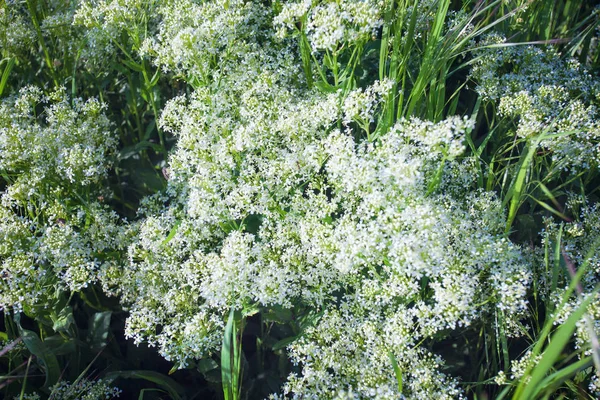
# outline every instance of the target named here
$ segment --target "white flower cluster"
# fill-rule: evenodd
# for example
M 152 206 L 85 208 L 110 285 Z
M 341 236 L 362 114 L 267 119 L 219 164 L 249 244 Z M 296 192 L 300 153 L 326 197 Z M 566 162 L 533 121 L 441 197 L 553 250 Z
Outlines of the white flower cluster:
M 74 98 L 72 106 L 62 90 L 43 97 L 40 89 L 29 87 L 22 90 L 19 97 L 0 102 L 0 174 L 3 186 L 0 208 L 0 309 L 14 308 L 18 310 L 26 309 L 34 315 L 37 308 L 51 305 L 55 296 L 66 290 L 79 290 L 96 281 L 99 274 L 105 274 L 117 268 L 119 258 L 114 252 L 124 252 L 128 242 L 128 227 L 122 224 L 118 216 L 98 201 L 105 194 L 101 186 L 110 166 L 110 156 L 116 145 L 110 124 L 103 112 L 103 105 L 96 100 L 82 101 Z
M 154 0 L 81 0 L 77 2 L 76 11 L 72 18 L 73 24 L 84 27 L 88 50 L 96 51 L 109 57 L 117 48 L 128 51 L 129 46 L 138 51 L 145 37 L 153 32 L 147 32 L 148 23 L 154 16 L 158 2 Z M 126 48 L 123 48 L 124 43 Z
M 399 399 L 397 378 L 394 373 L 390 357 L 394 357 L 400 371 L 403 386 L 402 399 L 463 399 L 457 382 L 438 371 L 444 361 L 417 345 L 419 336 L 415 331 L 410 312 L 403 306 L 391 307 L 384 312 L 380 309 L 373 310 L 357 301 L 351 300 L 341 304 L 339 309 L 330 309 L 325 312 L 316 326 L 309 328 L 301 338 L 290 346 L 290 355 L 293 363 L 301 365 L 301 374 L 292 374 L 283 389 L 285 398 L 317 398 L 322 399 L 335 398 L 336 392 L 351 393 L 353 399 Z
M 16 5 L 11 4 L 12 2 L 5 1 L 0 4 L 0 47 L 3 57 L 9 57 L 22 54 L 28 51 L 35 38 L 35 32 L 33 27 Z
M 61 381 L 52 387 L 50 398 L 57 400 L 108 400 L 119 397 L 122 391 L 116 387 L 111 387 L 110 383 L 106 382 L 101 379 L 95 381 L 85 378 L 84 378 L 72 383 L 65 381 Z M 39 399 L 39 395 L 36 393 L 26 395 L 31 399 Z
M 510 372 L 511 370 L 510 380 L 518 380 L 524 377 L 525 373 L 528 369 L 531 370 L 535 365 L 539 363 L 542 357 L 540 354 L 534 357 L 531 349 L 523 354 L 520 358 L 511 361 L 511 365 Z
M 185 78 L 192 84 L 206 84 L 223 70 L 243 60 L 239 59 L 260 41 L 265 36 L 259 28 L 270 11 L 258 2 L 235 0 L 225 2 L 219 1 L 210 1 L 196 2 L 191 0 L 163 2 L 157 10 L 162 20 L 157 34 L 145 40 L 140 50 L 142 55 L 151 55 L 156 64 L 166 70 L 172 71 Z
M 206 2 L 180 12 L 177 5 L 165 5 L 154 54 L 157 62 L 169 71 L 191 79 L 195 87 L 193 94 L 174 98 L 166 104 L 159 124 L 179 140 L 169 160 L 168 192 L 145 200 L 138 239 L 129 247 L 129 264 L 122 273 L 117 290 L 130 311 L 125 333 L 137 343 L 147 342 L 181 368 L 191 359 L 203 358 L 218 350 L 224 327 L 223 316 L 231 306 L 239 310 L 305 307 L 325 314 L 289 351 L 293 361 L 302 367 L 302 375 L 292 375 L 281 396 L 324 398 L 349 392 L 361 397 L 397 398 L 389 354 L 390 348 L 405 376 L 407 398 L 455 398 L 461 395 L 455 380 L 438 371 L 443 361 L 420 346 L 420 341 L 445 337 L 451 330 L 487 322 L 499 310 L 516 323 L 526 311 L 526 292 L 532 277 L 518 247 L 502 237 L 505 221 L 500 202 L 490 193 L 468 191 L 475 178 L 473 160 L 462 158 L 464 134 L 472 127 L 473 121 L 455 117 L 434 124 L 416 119 L 399 121 L 373 143 L 362 139 L 368 127 L 354 126 L 377 121 L 378 105 L 390 91 L 389 82 L 378 82 L 361 90 L 324 94 L 307 88 L 296 78 L 302 66 L 292 46 L 284 41 L 260 45 L 253 37 L 273 38 L 271 11 L 252 5 L 252 13 L 244 13 L 247 2 L 229 2 L 227 8 Z M 444 174 L 460 172 L 460 184 L 453 184 Z M 313 11 L 325 10 L 330 5 L 320 4 Z M 175 44 L 184 37 L 185 47 Z M 171 44 L 182 51 L 168 49 Z
M 117 143 L 112 131 L 109 121 L 103 113 L 104 105 L 95 99 L 85 101 L 74 99 L 72 106 L 64 91 L 53 92 L 49 97 L 43 95 L 40 89 L 33 87 L 23 88 L 18 97 L 0 102 L 0 170 L 8 177 L 9 187 L 2 196 L 3 203 L 14 201 L 26 203 L 31 199 L 42 203 L 49 200 L 45 198 L 49 192 L 58 191 L 70 186 L 86 186 L 100 182 L 105 177 L 110 164 L 109 156 L 114 150 Z
M 298 2 L 291 2 L 283 4 L 282 9 L 273 21 L 278 30 L 278 37 L 284 37 L 290 32 L 305 31 L 313 51 L 325 50 L 335 53 L 341 51 L 344 47 L 348 47 L 358 43 L 365 43 L 375 36 L 378 28 L 383 24 L 382 17 L 384 2 L 378 0 L 358 1 L 316 1 L 305 0 Z
M 109 36 L 102 35 L 99 29 L 90 27 L 84 30 L 78 24 L 74 24 L 76 12 L 80 6 L 83 11 L 88 3 L 75 0 L 45 0 L 44 2 L 26 3 L 8 0 L 0 3 L 0 47 L 3 57 L 14 57 L 24 64 L 29 64 L 33 58 L 41 63 L 50 61 L 53 65 L 49 68 L 54 70 L 50 75 L 59 75 L 82 63 L 86 69 L 98 73 L 113 59 L 114 49 Z M 46 49 L 50 48 L 48 55 L 52 54 L 58 58 L 50 60 L 44 60 L 45 56 L 39 44 L 43 39 Z M 20 80 L 12 76 L 10 81 Z M 40 29 L 37 33 L 36 23 Z M 74 65 L 61 65 L 66 63 Z M 30 13 L 35 12 L 35 17 Z
M 426 196 L 427 170 L 434 148 L 412 143 L 403 121 L 375 145 L 357 145 L 350 136 L 335 130 L 328 135 L 301 138 L 322 160 L 308 165 L 280 148 L 278 158 L 267 145 L 252 158 L 230 147 L 223 154 L 224 143 L 216 143 L 208 148 L 178 148 L 171 161 L 194 154 L 195 171 L 183 170 L 172 162 L 174 181 L 171 187 L 181 203 L 143 221 L 139 242 L 130 248 L 132 265 L 125 274 L 122 287 L 124 301 L 133 305 L 127 329 L 128 335 L 158 345 L 163 355 L 184 364 L 187 358 L 199 358 L 217 348 L 222 332 L 221 315 L 232 305 L 241 309 L 249 305 L 294 307 L 298 302 L 334 312 L 335 291 L 344 290 L 350 307 L 360 306 L 386 315 L 403 314 L 413 339 L 431 337 L 487 318 L 497 308 L 516 321 L 526 310 L 526 291 L 531 277 L 517 247 L 500 237 L 504 222 L 499 202 L 489 195 L 479 194 L 458 201 L 445 195 Z M 412 120 L 412 127 L 428 130 L 429 136 L 439 135 L 441 143 L 446 137 L 446 124 L 423 126 Z M 300 346 L 295 353 L 297 363 L 322 357 L 311 350 L 309 359 Z M 374 377 L 362 392 L 365 397 L 381 382 Z M 312 385 L 312 372 L 302 378 L 308 394 Z M 189 341 L 192 329 L 203 332 L 202 340 Z M 219 181 L 202 176 L 211 170 L 220 172 Z M 356 358 L 375 349 L 353 348 Z M 273 178 L 270 164 L 280 165 L 279 174 Z M 359 379 L 345 370 L 341 379 Z M 338 385 L 338 375 L 330 377 L 329 385 Z M 371 339 L 375 343 L 382 339 L 378 330 Z M 472 204 L 473 209 L 464 209 L 462 202 Z M 285 140 L 278 133 L 270 140 Z M 177 180 L 187 178 L 186 188 Z M 198 193 L 194 186 L 201 183 L 202 192 Z M 415 357 L 423 351 L 414 347 Z M 272 125 L 266 132 L 277 132 Z M 405 368 L 412 372 L 409 360 Z M 438 375 L 426 369 L 422 373 Z M 228 201 L 234 194 L 237 201 Z
M 590 296 L 594 297 L 587 309 L 586 316 L 578 321 L 575 333 L 575 346 L 584 350 L 585 354 L 591 354 L 590 341 L 590 333 L 600 336 L 600 296 L 596 290 L 600 281 L 600 254 L 597 249 L 600 244 L 600 213 L 597 204 L 590 205 L 579 201 L 572 201 L 567 204 L 575 211 L 580 211 L 577 220 L 567 224 L 563 227 L 562 240 L 562 248 L 568 261 L 563 261 L 572 263 L 572 273 L 576 273 L 580 268 L 587 268 L 580 282 L 581 294 L 574 293 L 563 308 L 557 311 L 556 324 L 564 323 L 571 314 L 580 307 L 581 303 Z M 572 279 L 568 267 L 558 278 L 558 291 L 552 295 L 551 300 L 558 304 L 562 299 L 565 291 Z M 558 239 L 559 225 L 555 223 L 548 223 L 544 235 L 544 240 L 554 245 Z M 551 279 L 547 279 L 546 286 L 550 285 Z
M 516 134 L 522 138 L 532 138 L 547 135 L 540 145 L 552 153 L 552 159 L 557 169 L 575 172 L 585 171 L 600 164 L 600 126 L 598 122 L 599 113 L 598 102 L 600 98 L 600 81 L 574 60 L 564 60 L 551 48 L 542 49 L 538 47 L 505 47 L 500 50 L 495 48 L 480 50 L 478 54 L 479 58 L 472 71 L 472 76 L 478 83 L 477 90 L 484 100 L 498 102 L 498 111 L 501 116 L 514 119 L 516 124 Z M 501 43 L 505 40 L 498 35 L 488 37 L 482 45 L 491 45 Z
M 43 307 L 53 303 L 54 296 L 58 296 L 63 290 L 79 291 L 103 277 L 103 282 L 109 281 L 106 276 L 121 268 L 119 257 L 115 252 L 123 252 L 131 239 L 128 227 L 123 225 L 115 213 L 108 211 L 101 204 L 93 203 L 85 207 L 61 207 L 57 203 L 45 210 L 38 210 L 38 217 L 22 216 L 9 207 L 0 207 L 0 277 L 0 309 L 13 308 L 18 311 L 25 309 L 32 314 L 37 314 L 37 307 Z M 105 288 L 110 293 L 110 287 Z
M 375 122 L 376 113 L 380 104 L 385 101 L 390 94 L 394 83 L 390 80 L 385 80 L 382 82 L 377 81 L 365 90 L 359 88 L 350 92 L 344 100 L 342 109 L 344 114 L 343 122 L 347 125 L 352 122 L 356 122 L 366 132 L 370 132 L 369 125 Z

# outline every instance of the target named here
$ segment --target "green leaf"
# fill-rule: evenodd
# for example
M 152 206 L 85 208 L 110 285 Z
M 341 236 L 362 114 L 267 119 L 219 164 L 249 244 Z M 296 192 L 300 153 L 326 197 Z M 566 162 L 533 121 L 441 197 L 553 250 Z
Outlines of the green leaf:
M 291 310 L 280 306 L 274 306 L 270 308 L 270 309 L 263 313 L 263 320 L 269 322 L 273 322 L 283 324 L 290 323 L 293 319 L 293 314 Z
M 402 395 L 403 389 L 403 377 L 402 372 L 399 367 L 396 359 L 393 353 L 390 351 L 388 355 L 392 364 L 393 369 L 395 373 L 396 378 L 398 385 L 398 393 Z
M 119 160 L 125 160 L 134 156 L 138 155 L 144 151 L 151 148 L 158 153 L 161 149 L 160 145 L 145 140 L 140 142 L 139 142 L 134 145 L 125 147 L 120 150 L 118 157 Z M 153 122 L 149 124 L 149 128 L 154 128 Z
M 241 375 L 241 341 L 238 337 L 238 333 L 241 337 L 241 332 L 243 325 L 243 317 L 239 324 L 236 320 L 236 313 L 234 307 L 232 307 L 226 324 L 221 353 L 221 371 L 223 391 L 225 400 L 239 400 L 241 395 L 241 385 L 240 381 Z
M 562 383 L 579 372 L 594 364 L 591 356 L 587 356 L 576 362 L 565 367 L 550 375 L 540 383 L 539 387 L 543 389 L 547 392 L 549 391 L 552 392 L 558 388 Z
M 110 311 L 104 311 L 102 312 L 98 312 L 94 314 L 90 318 L 89 325 L 89 329 L 87 337 L 87 340 L 90 345 L 91 349 L 95 351 L 99 350 L 106 346 L 107 341 L 109 336 L 110 328 L 110 323 L 112 312 Z
M 56 357 L 43 343 L 35 332 L 22 328 L 20 318 L 20 314 L 16 313 L 14 317 L 19 333 L 22 337 L 23 341 L 30 353 L 36 356 L 38 360 L 42 363 L 45 371 L 46 378 L 43 388 L 48 389 L 57 383 L 61 375 L 59 364 Z
M 228 321 L 226 325 L 222 346 L 221 357 L 221 372 L 223 389 L 225 400 L 230 400 L 234 399 L 234 394 L 235 390 L 233 387 L 234 376 L 233 378 L 234 370 L 233 360 L 234 354 L 234 344 L 236 340 L 235 333 L 235 312 L 233 306 L 229 314 Z
M 184 388 L 172 379 L 165 375 L 154 371 L 140 370 L 135 370 L 131 371 L 115 371 L 107 374 L 104 379 L 109 381 L 113 381 L 118 378 L 127 379 L 142 379 L 156 384 L 168 392 L 172 399 L 178 400 L 181 399 L 185 392 Z
M 317 82 L 315 82 L 315 86 L 323 93 L 336 93 L 338 88 L 326 82 L 320 81 Z
M 126 59 L 122 59 L 121 62 L 130 69 L 137 72 L 143 72 L 143 67 L 142 65 L 132 61 Z
M 220 370 L 216 369 L 214 369 L 203 374 L 205 379 L 209 382 L 211 383 L 220 384 L 222 383 L 222 374 Z
M 526 149 L 523 153 L 519 162 L 518 172 L 514 180 L 509 188 L 508 192 L 503 202 L 503 206 L 507 204 L 510 200 L 509 211 L 505 230 L 505 234 L 509 232 L 513 222 L 522 203 L 523 194 L 526 186 L 526 181 L 528 174 L 530 165 L 538 145 L 539 141 L 534 141 L 527 145 Z
M 210 371 L 214 370 L 218 368 L 218 364 L 211 358 L 206 358 L 199 360 L 197 363 L 197 369 L 200 373 L 205 374 Z
M 70 354 L 76 352 L 76 340 L 71 338 L 65 338 L 62 336 L 57 334 L 52 336 L 46 337 L 43 342 L 46 347 L 56 356 Z
M 533 399 L 539 392 L 542 388 L 540 383 L 551 369 L 563 350 L 568 341 L 571 339 L 577 323 L 583 316 L 589 305 L 596 296 L 590 295 L 567 319 L 552 336 L 549 344 L 543 354 L 541 359 L 533 368 L 528 375 L 526 372 L 512 400 L 524 400 Z
M 7 62 L 1 77 L 0 80 L 0 95 L 1 97 L 6 87 L 7 81 L 8 83 L 8 78 L 15 64 L 16 60 L 17 59 L 13 57 L 8 59 L 3 60 L 3 61 L 7 60 Z
M 59 332 L 68 332 L 70 326 L 75 322 L 74 320 L 73 311 L 71 306 L 67 306 L 62 308 L 58 315 L 51 314 L 51 318 L 53 323 L 52 327 L 54 331 Z
M 309 89 L 312 88 L 313 80 L 311 64 L 311 53 L 310 44 L 304 30 L 300 34 L 300 50 L 301 56 L 305 77 L 307 81 L 307 85 Z M 305 26 L 305 23 L 302 24 Z
M 149 87 L 151 88 L 155 86 L 157 84 L 160 77 L 160 68 L 158 68 L 151 79 L 149 83 Z
M 300 336 L 301 335 L 295 335 L 297 336 L 288 337 L 281 340 L 280 340 L 274 344 L 273 343 L 272 349 L 273 351 L 277 351 L 282 349 L 286 347 L 290 344 L 297 340 Z
M 176 234 L 179 227 L 181 223 L 181 220 L 177 220 L 173 226 L 165 240 L 164 240 L 162 244 L 165 245 L 169 243 L 174 237 Z

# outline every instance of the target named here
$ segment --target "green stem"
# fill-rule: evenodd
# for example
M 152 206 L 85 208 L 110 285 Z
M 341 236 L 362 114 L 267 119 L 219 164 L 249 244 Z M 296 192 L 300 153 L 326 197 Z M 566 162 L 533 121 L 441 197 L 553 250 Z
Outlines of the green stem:
M 38 41 L 42 49 L 44 56 L 45 62 L 50 71 L 51 76 L 53 80 L 55 87 L 59 86 L 58 80 L 57 80 L 53 64 L 43 36 L 37 16 L 36 7 L 37 3 L 36 0 L 27 0 L 27 6 L 31 16 L 32 22 L 36 31 L 38 37 Z

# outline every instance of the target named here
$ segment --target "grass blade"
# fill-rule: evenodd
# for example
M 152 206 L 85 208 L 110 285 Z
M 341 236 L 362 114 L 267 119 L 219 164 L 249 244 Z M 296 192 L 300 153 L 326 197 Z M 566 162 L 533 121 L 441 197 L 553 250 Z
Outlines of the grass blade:
M 402 395 L 403 389 L 403 377 L 402 372 L 399 367 L 396 359 L 393 353 L 391 351 L 387 353 L 389 357 L 393 367 L 398 385 L 398 394 Z
M 540 140 L 538 139 L 528 144 L 519 161 L 518 172 L 508 191 L 503 203 L 505 206 L 510 200 L 509 210 L 505 230 L 505 234 L 508 234 L 522 202 L 523 194 L 525 190 L 527 177 L 528 175 L 530 165 L 537 148 L 537 146 Z
M 7 59 L 6 66 L 5 66 L 3 71 L 2 76 L 0 79 L 0 95 L 1 97 L 6 87 L 10 73 L 15 64 L 16 60 L 14 57 L 12 58 Z
M 223 391 L 225 400 L 239 400 L 241 393 L 241 386 L 240 382 L 241 370 L 241 344 L 238 340 L 237 334 L 239 328 L 235 320 L 235 310 L 232 306 L 225 329 L 221 355 L 221 367 Z
M 552 339 L 543 354 L 541 359 L 530 372 L 525 374 L 513 398 L 515 400 L 533 399 L 543 388 L 541 384 L 544 378 L 551 369 L 566 345 L 571 338 L 577 323 L 584 315 L 589 305 L 595 297 L 592 295 L 587 298 L 581 304 L 558 329 L 552 337 Z

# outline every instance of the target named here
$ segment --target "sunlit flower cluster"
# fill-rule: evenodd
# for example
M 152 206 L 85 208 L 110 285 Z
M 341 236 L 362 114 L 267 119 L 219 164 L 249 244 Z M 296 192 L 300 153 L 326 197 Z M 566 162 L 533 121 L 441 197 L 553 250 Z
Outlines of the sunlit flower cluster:
M 116 214 L 101 203 L 101 199 L 108 193 L 99 186 L 104 180 L 110 167 L 110 156 L 117 144 L 109 122 L 103 113 L 103 105 L 94 98 L 85 102 L 78 99 L 69 100 L 63 91 L 54 92 L 45 97 L 39 88 L 26 87 L 17 98 L 4 100 L 0 105 L 0 175 L 3 179 L 2 202 L 0 206 L 0 275 L 0 308 L 26 309 L 35 315 L 35 307 L 48 305 L 64 290 L 77 291 L 98 280 L 98 273 L 115 266 L 119 258 L 110 253 L 127 246 L 127 228 Z
M 141 55 L 150 55 L 156 64 L 166 71 L 173 71 L 193 84 L 206 84 L 213 78 L 218 79 L 218 75 L 235 63 L 242 62 L 244 55 L 254 47 L 264 37 L 260 27 L 271 11 L 258 3 L 238 0 L 228 1 L 225 7 L 222 1 L 197 2 L 189 0 L 183 1 L 165 2 L 157 9 L 162 20 L 156 35 L 146 38 L 140 49 Z
M 449 372 L 444 358 L 456 350 L 438 347 L 458 335 L 478 335 L 486 344 L 466 344 L 461 357 L 474 349 L 501 347 L 494 340 L 533 337 L 527 324 L 543 303 L 559 304 L 574 271 L 587 267 L 579 286 L 560 309 L 548 306 L 546 315 L 560 325 L 590 296 L 589 312 L 576 324 L 574 344 L 584 357 L 592 352 L 588 343 L 600 333 L 600 296 L 595 292 L 600 274 L 600 212 L 597 205 L 562 188 L 592 182 L 600 162 L 600 81 L 576 60 L 563 57 L 553 48 L 508 46 L 502 34 L 473 39 L 477 17 L 466 10 L 447 13 L 447 3 L 430 0 L 414 2 L 303 0 L 266 2 L 255 0 L 84 0 L 65 2 L 53 0 L 45 11 L 10 0 L 0 5 L 0 42 L 3 68 L 25 59 L 24 52 L 36 53 L 37 75 L 50 77 L 56 87 L 69 82 L 73 94 L 118 87 L 124 93 L 103 93 L 102 100 L 71 98 L 65 88 L 53 89 L 11 83 L 0 99 L 0 309 L 38 317 L 78 291 L 87 308 L 86 294 L 100 289 L 125 311 L 124 335 L 136 345 L 147 344 L 178 369 L 195 367 L 198 360 L 213 363 L 222 348 L 229 312 L 253 324 L 274 309 L 292 315 L 293 335 L 255 346 L 288 363 L 272 399 L 466 399 L 456 365 Z M 562 225 L 547 217 L 538 242 L 527 249 L 514 242 L 515 207 L 539 218 L 535 190 L 552 191 L 555 177 L 571 179 L 555 191 L 569 200 L 563 211 L 551 194 L 546 211 L 576 216 Z M 109 399 L 120 394 L 109 382 L 82 379 L 72 383 L 62 381 L 50 389 L 53 399 Z M 112 189 L 130 190 L 124 145 L 165 185 L 115 201 Z M 503 359 L 486 379 L 505 386 L 524 378 L 541 357 L 528 350 L 511 359 Z M 443 83 L 462 56 L 468 57 L 476 92 Z M 533 164 L 549 174 L 537 181 L 536 170 L 513 160 L 534 145 Z M 471 117 L 455 116 L 467 95 L 479 100 Z M 73 67 L 49 56 L 45 44 L 49 37 Z M 118 96 L 126 97 L 131 110 L 112 110 Z M 135 220 L 125 220 L 115 202 L 127 208 Z M 81 90 L 78 79 L 89 79 L 95 87 Z M 519 167 L 527 175 L 523 183 L 512 175 Z M 463 50 L 468 42 L 480 48 L 472 53 Z M 437 51 L 450 51 L 447 59 L 437 58 Z M 123 118 L 108 119 L 122 111 Z
M 598 123 L 598 102 L 600 91 L 600 81 L 575 60 L 565 60 L 550 47 L 545 49 L 537 47 L 509 47 L 500 49 L 494 48 L 480 50 L 477 54 L 479 58 L 472 71 L 472 76 L 478 83 L 477 90 L 484 100 L 498 102 L 499 114 L 514 121 L 516 135 L 522 138 L 532 139 L 537 138 L 542 139 L 541 146 L 552 153 L 552 157 L 557 169 L 578 172 L 596 167 L 600 161 L 600 127 Z M 496 35 L 491 35 L 482 43 L 483 47 L 503 43 L 505 39 Z
M 320 1 L 316 2 L 308 0 L 293 2 L 283 4 L 282 9 L 273 22 L 278 29 L 277 35 L 284 38 L 288 32 L 305 31 L 313 51 L 327 50 L 334 53 L 340 51 L 345 46 L 366 42 L 376 35 L 376 31 L 382 25 L 383 1 Z
M 279 15 L 248 2 L 230 2 L 227 8 L 209 2 L 191 5 L 184 14 L 176 3 L 164 5 L 158 37 L 146 43 L 145 51 L 165 70 L 188 78 L 196 88 L 191 94 L 172 98 L 164 107 L 159 126 L 179 139 L 168 161 L 168 190 L 143 202 L 138 236 L 129 247 L 129 265 L 119 274 L 109 276 L 129 313 L 125 333 L 137 343 L 147 342 L 179 367 L 219 351 L 226 313 L 231 307 L 249 313 L 274 307 L 310 309 L 323 315 L 287 351 L 303 373 L 291 375 L 280 396 L 327 398 L 354 392 L 359 398 L 394 398 L 397 394 L 388 352 L 392 352 L 405 376 L 406 398 L 459 398 L 461 392 L 455 379 L 439 372 L 444 360 L 419 345 L 424 339 L 438 340 L 453 330 L 491 322 L 499 311 L 515 324 L 507 328 L 516 334 L 518 320 L 525 315 L 531 272 L 518 247 L 503 237 L 505 219 L 500 202 L 491 193 L 472 191 L 478 163 L 463 156 L 465 134 L 474 126 L 471 119 L 455 117 L 436 123 L 416 119 L 400 120 L 374 141 L 365 140 L 392 87 L 389 81 L 376 82 L 360 90 L 320 92 L 296 78 L 303 68 L 296 50 L 287 41 L 274 41 L 264 47 L 256 38 L 274 38 L 273 21 L 280 27 L 307 13 L 308 32 L 314 49 L 334 50 L 352 35 L 370 35 L 380 24 L 376 3 L 351 3 L 287 4 Z M 327 7 L 353 8 L 326 15 Z M 340 37 L 332 27 L 337 23 L 344 27 Z
M 43 95 L 40 89 L 33 87 L 25 87 L 17 98 L 4 101 L 0 104 L 0 168 L 9 178 L 10 187 L 2 197 L 4 203 L 11 200 L 26 202 L 33 197 L 43 203 L 47 192 L 71 185 L 86 186 L 100 181 L 105 178 L 110 162 L 109 156 L 114 150 L 116 143 L 109 121 L 103 114 L 103 104 L 93 98 L 87 101 L 75 98 L 71 104 L 64 91 L 53 92 L 49 97 Z
M 563 300 L 564 293 L 577 272 L 583 269 L 584 273 L 577 288 L 561 309 L 557 310 L 556 324 L 564 323 L 571 314 L 580 307 L 584 300 L 591 296 L 592 300 L 587 309 L 586 316 L 577 322 L 575 334 L 577 347 L 583 349 L 585 354 L 589 355 L 594 350 L 590 347 L 591 335 L 600 336 L 600 297 L 596 289 L 600 281 L 600 258 L 598 250 L 600 246 L 600 215 L 597 204 L 591 205 L 574 197 L 568 204 L 577 215 L 575 221 L 562 225 L 549 222 L 544 234 L 544 240 L 552 246 L 561 245 L 561 262 L 565 267 L 557 278 L 559 290 L 553 296 L 551 300 L 558 304 Z M 552 280 L 549 276 L 545 286 L 551 285 Z

